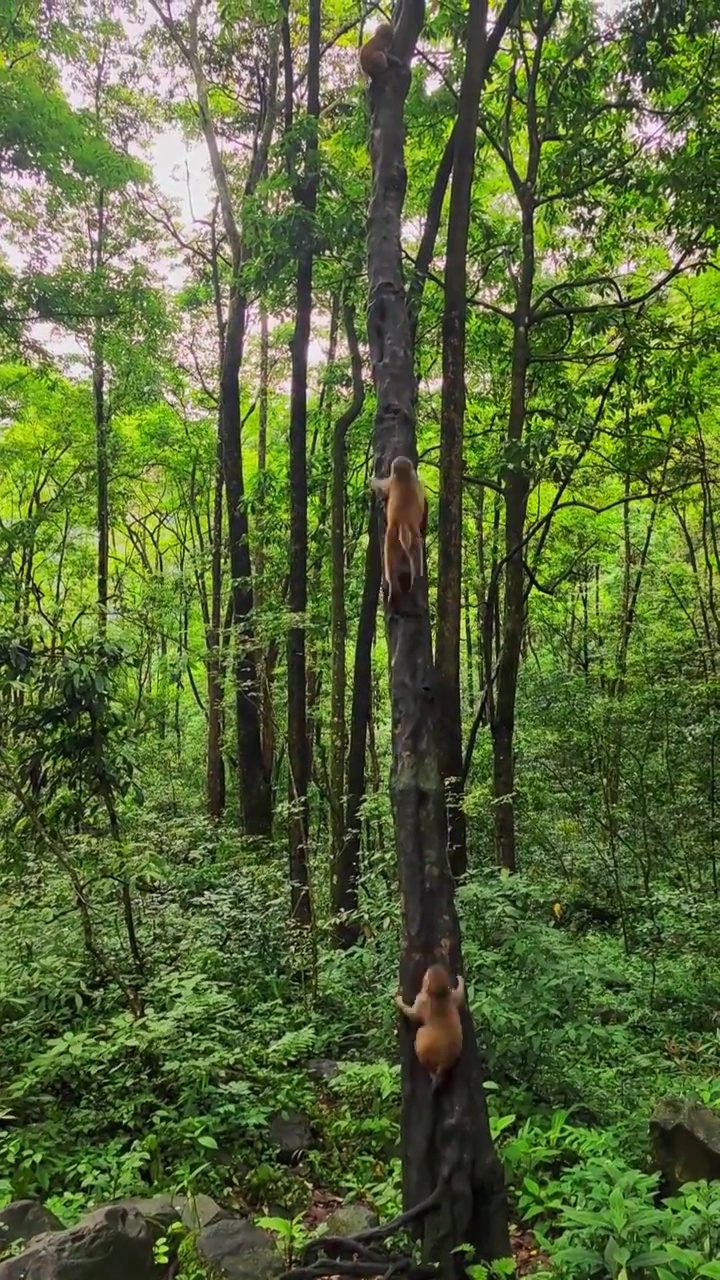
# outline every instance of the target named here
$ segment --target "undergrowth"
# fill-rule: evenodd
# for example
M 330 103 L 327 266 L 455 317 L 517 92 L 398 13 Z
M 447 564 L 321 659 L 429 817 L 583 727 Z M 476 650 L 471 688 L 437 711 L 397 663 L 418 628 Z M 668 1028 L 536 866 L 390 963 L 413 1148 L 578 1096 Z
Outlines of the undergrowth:
M 288 934 L 283 861 L 238 846 L 232 836 L 210 833 L 203 822 L 159 820 L 154 830 L 145 813 L 145 843 L 135 850 L 139 912 L 147 969 L 144 1017 L 134 1018 L 116 987 L 87 963 L 68 886 L 60 874 L 32 862 L 4 876 L 0 909 L 0 1078 L 4 1089 L 0 1133 L 0 1195 L 6 1200 L 37 1194 L 68 1224 L 87 1206 L 118 1197 L 162 1189 L 209 1192 L 259 1214 L 279 1205 L 292 1216 L 305 1211 L 314 1186 L 370 1202 L 384 1218 L 400 1208 L 399 1081 L 393 1004 L 397 958 L 397 911 L 384 904 L 374 920 L 368 898 L 366 938 L 355 950 L 341 954 L 318 935 L 316 974 L 310 977 L 302 939 Z M 653 1105 L 665 1092 L 695 1093 L 709 1102 L 719 1101 L 720 1046 L 713 1016 L 719 993 L 709 977 L 707 940 L 686 936 L 684 952 L 666 963 L 639 948 L 627 956 L 615 934 L 576 927 L 548 883 L 478 875 L 459 893 L 469 999 L 485 1050 L 492 1127 L 505 1164 L 514 1221 L 531 1226 L 560 1277 L 640 1275 L 719 1277 L 716 1191 L 699 1185 L 663 1202 L 647 1165 L 647 1120 Z M 267 1134 L 272 1115 L 296 1109 L 308 1114 L 314 1144 L 294 1169 L 279 1165 Z M 320 1084 L 307 1066 L 314 1057 L 338 1061 L 340 1073 Z M 99 922 L 114 893 L 111 882 L 93 898 Z M 112 953 L 114 938 L 107 927 L 103 944 Z

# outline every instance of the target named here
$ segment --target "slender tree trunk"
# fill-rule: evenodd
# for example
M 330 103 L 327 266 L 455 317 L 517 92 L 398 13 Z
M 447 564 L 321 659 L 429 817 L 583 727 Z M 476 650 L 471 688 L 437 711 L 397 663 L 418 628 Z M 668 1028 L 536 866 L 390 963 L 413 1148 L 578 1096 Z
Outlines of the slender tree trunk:
M 210 626 L 207 641 L 208 740 L 207 745 L 206 786 L 208 816 L 215 820 L 221 819 L 225 806 L 225 776 L 223 754 L 223 715 L 224 693 L 221 650 L 222 582 L 223 477 L 221 428 L 219 423 L 212 524 Z
M 234 659 L 238 753 L 239 799 L 248 835 L 270 835 L 272 827 L 271 782 L 264 769 L 261 746 L 253 615 L 253 594 L 247 513 L 245 509 L 241 438 L 242 425 L 239 380 L 245 336 L 247 302 L 240 285 L 246 252 L 213 120 L 208 82 L 200 59 L 198 34 L 199 4 L 192 4 L 186 25 L 180 26 L 160 0 L 149 0 L 193 74 L 200 123 L 210 159 L 222 219 L 232 261 L 232 277 L 221 369 L 220 389 L 224 478 L 227 507 L 235 646 Z M 252 196 L 265 170 L 276 119 L 276 93 L 278 68 L 279 26 L 271 28 L 267 89 L 264 108 L 256 122 L 251 161 L 244 187 L 243 200 Z
M 258 664 L 260 672 L 261 746 L 264 773 L 270 780 L 273 775 L 275 756 L 275 733 L 272 691 L 274 673 L 278 652 L 277 642 L 273 640 L 259 653 Z M 259 417 L 258 432 L 257 465 L 259 476 L 264 476 L 267 469 L 267 440 L 269 397 L 269 339 L 267 310 L 265 304 L 261 302 L 260 313 L 260 378 L 258 412 Z M 260 608 L 264 604 L 266 591 L 264 541 L 261 535 L 257 542 L 256 563 L 256 602 Z
M 324 545 L 329 517 L 329 474 L 327 468 L 323 468 L 319 477 L 316 495 L 317 513 L 316 535 L 309 540 L 311 565 L 308 587 L 312 638 L 308 646 L 306 687 L 307 691 L 308 777 L 313 778 L 317 754 L 323 758 L 323 767 L 328 770 L 322 748 L 322 701 L 323 674 L 328 664 L 328 629 L 316 626 L 318 606 L 322 590 L 323 574 L 327 558 Z M 341 298 L 335 294 L 332 299 L 327 364 L 318 403 L 310 451 L 310 460 L 315 460 L 319 447 L 323 458 L 332 453 L 333 376 L 336 368 Z M 323 786 L 327 789 L 328 779 L 325 775 Z
M 333 435 L 331 519 L 331 708 L 329 773 L 332 883 L 332 901 L 336 916 L 336 937 L 343 946 L 355 940 L 356 922 L 345 918 L 347 912 L 356 910 L 357 880 L 356 867 L 344 865 L 347 846 L 343 804 L 347 737 L 346 714 L 346 665 L 347 621 L 345 603 L 345 478 L 347 430 L 362 410 L 364 398 L 361 356 L 352 307 L 346 303 L 343 309 L 345 331 L 350 353 L 354 396 L 351 405 L 336 421 Z
M 239 378 L 245 332 L 246 300 L 233 289 L 230 300 L 221 381 L 222 429 L 222 455 L 228 518 L 229 554 L 232 585 L 234 632 L 234 670 L 240 804 L 247 834 L 255 836 L 270 836 L 272 825 L 270 780 L 264 769 L 261 747 L 253 614 L 253 593 L 247 510 L 245 506 L 241 432 L 241 412 Z
M 215 479 L 210 534 L 211 591 L 209 605 L 205 594 L 203 606 L 206 628 L 208 712 L 207 718 L 208 730 L 206 772 L 206 803 L 209 817 L 217 822 L 225 811 L 226 793 L 225 766 L 223 753 L 224 737 L 224 669 L 222 622 L 224 464 L 223 453 L 223 420 L 221 408 L 218 414 Z M 218 201 L 216 197 L 211 220 L 211 266 L 217 334 L 218 361 L 221 369 L 224 357 L 226 332 L 219 264 L 217 229 Z M 198 515 L 195 516 L 199 540 L 202 536 Z
M 452 876 L 447 855 L 444 791 L 435 740 L 436 691 L 425 579 L 419 581 L 413 607 L 397 612 L 385 601 L 392 713 L 391 792 L 403 907 L 403 947 L 400 976 L 404 999 L 413 1000 L 428 962 L 442 958 L 456 974 L 462 965 Z M 415 1222 L 425 1260 L 439 1262 L 442 1280 L 463 1275 L 468 1257 L 455 1251 L 460 1244 L 468 1244 L 477 1260 L 509 1255 L 507 1212 L 501 1167 L 492 1146 L 478 1051 L 471 1018 L 464 1013 L 463 1053 L 449 1081 L 438 1094 L 432 1094 L 429 1078 L 414 1052 L 414 1029 L 404 1022 L 401 1026 L 403 1199 L 409 1210 L 435 1192 L 436 1207 Z M 376 476 L 387 476 L 393 458 L 399 454 L 415 459 L 415 386 L 410 322 L 402 277 L 401 222 L 406 184 L 404 161 L 404 104 L 410 84 L 409 62 L 422 24 L 422 8 L 406 0 L 396 10 L 395 49 L 403 62 L 370 85 L 370 141 L 373 178 L 368 230 L 368 331 L 377 397 L 374 442 Z M 384 508 L 378 505 L 378 518 L 384 525 Z
M 490 591 L 489 600 L 491 600 L 490 616 L 487 621 L 489 640 L 489 646 L 486 658 L 490 659 L 488 670 L 492 672 L 493 647 L 494 643 L 495 664 L 499 661 L 502 639 L 500 623 L 500 593 L 496 586 L 494 592 Z M 499 572 L 500 546 L 500 525 L 503 502 L 502 497 L 497 493 L 493 510 L 493 520 L 491 554 L 491 582 L 497 582 L 497 576 Z
M 109 426 L 105 396 L 105 376 L 102 322 L 98 320 L 95 325 L 93 349 L 93 394 L 96 441 L 97 493 L 97 597 L 98 627 L 101 636 L 106 634 L 108 614 L 109 559 L 109 535 L 110 527 L 109 504 L 109 467 L 108 446 Z
M 480 697 L 489 674 L 485 672 L 484 649 L 482 638 L 484 634 L 484 618 L 487 596 L 487 582 L 488 578 L 486 565 L 484 520 L 485 514 L 485 491 L 482 487 L 478 497 L 475 515 L 478 570 L 476 595 L 477 627 L 478 643 L 477 647 L 478 659 L 478 677 Z
M 466 571 L 466 578 L 463 590 L 463 616 L 465 636 L 465 658 L 467 670 L 467 689 L 466 702 L 467 708 L 471 713 L 475 700 L 474 677 L 474 666 L 475 662 L 472 627 L 472 613 L 468 575 Z
M 504 469 L 503 478 L 505 501 L 505 587 L 501 650 L 498 664 L 497 689 L 492 725 L 494 801 L 493 812 L 497 855 L 501 865 L 511 871 L 516 869 L 514 736 L 516 695 L 522 645 L 525 611 L 525 582 L 523 549 L 529 481 L 521 462 L 519 445 L 524 431 L 529 345 L 530 310 L 534 273 L 534 200 L 532 192 L 527 191 L 522 207 L 523 256 L 517 306 L 515 311 L 511 371 L 511 389 L 507 436 L 508 455 L 512 464 Z
M 294 192 L 302 227 L 302 238 L 297 267 L 296 320 L 291 347 L 290 442 L 290 538 L 289 607 L 291 618 L 287 639 L 288 693 L 288 747 L 290 820 L 289 827 L 289 853 L 292 918 L 302 924 L 311 924 L 312 916 L 308 871 L 308 815 L 307 796 L 310 762 L 307 728 L 305 626 L 307 600 L 307 378 L 312 302 L 314 219 L 317 197 L 318 165 L 317 124 L 319 108 L 320 0 L 309 0 L 307 86 L 308 131 L 303 175 Z M 292 100 L 286 97 L 286 119 L 292 121 Z
M 265 474 L 267 467 L 267 441 L 269 398 L 269 344 L 268 315 L 266 305 L 261 302 L 260 309 L 260 380 L 258 402 L 258 430 L 257 463 L 258 471 L 261 475 Z M 263 552 L 259 547 L 262 562 Z
M 432 261 L 438 234 L 440 228 L 445 197 L 453 166 L 456 149 L 456 133 L 458 125 L 457 120 L 445 146 L 436 172 L 429 199 L 425 222 L 415 262 L 415 269 L 408 290 L 408 305 L 410 318 L 412 346 L 415 350 L 418 323 L 424 289 Z M 520 0 L 505 0 L 494 25 L 484 43 L 484 54 L 481 77 L 481 88 L 486 80 L 500 46 L 502 39 L 510 25 L 515 25 L 514 16 L 519 7 Z
M 447 240 L 443 326 L 443 371 L 441 417 L 439 537 L 436 655 L 439 764 L 445 783 L 450 864 L 454 875 L 460 878 L 467 869 L 467 843 L 462 784 L 463 760 L 461 693 L 460 684 L 460 638 L 462 605 L 463 453 L 465 398 L 465 356 L 467 273 L 467 249 L 480 96 L 484 77 L 487 0 L 469 0 L 467 45 L 458 116 L 455 127 L 455 145 Z
M 97 599 L 98 625 L 101 636 L 106 634 L 108 616 L 110 515 L 109 510 L 109 417 L 105 391 L 105 368 L 104 331 L 102 319 L 98 318 L 94 322 L 92 350 L 92 371 L 96 448 L 97 486 Z M 105 194 L 99 189 L 95 211 L 96 219 L 94 233 L 91 237 L 91 270 L 98 276 L 104 266 L 106 227 Z M 100 113 L 96 93 L 96 114 Z
M 338 920 L 335 937 L 338 945 L 348 948 L 358 941 L 359 934 L 357 919 L 361 839 L 361 808 L 366 788 L 366 750 L 372 698 L 372 648 L 375 630 L 381 571 L 379 531 L 375 513 L 371 510 L 365 558 L 363 588 L 355 647 L 347 773 L 347 790 L 344 840 L 336 862 L 333 889 L 333 913 Z
M 160 630 L 158 639 L 159 653 L 159 659 L 156 670 L 156 681 L 158 692 L 158 707 L 156 723 L 160 741 L 164 743 L 167 733 L 168 701 L 168 651 L 167 636 L 164 630 Z M 155 574 L 156 580 L 162 582 L 163 576 L 162 569 L 156 565 Z M 154 667 L 153 657 L 154 644 L 150 646 L 150 664 Z

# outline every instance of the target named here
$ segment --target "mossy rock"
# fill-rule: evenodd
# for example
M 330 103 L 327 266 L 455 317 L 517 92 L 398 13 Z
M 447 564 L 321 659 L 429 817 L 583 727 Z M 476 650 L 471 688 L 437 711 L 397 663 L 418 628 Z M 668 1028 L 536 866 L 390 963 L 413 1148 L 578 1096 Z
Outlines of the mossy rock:
M 686 1182 L 720 1180 L 720 1114 L 696 1101 L 674 1097 L 668 1097 L 658 1103 L 650 1119 L 649 1126 L 654 1165 L 662 1174 L 666 1191 L 674 1191 Z

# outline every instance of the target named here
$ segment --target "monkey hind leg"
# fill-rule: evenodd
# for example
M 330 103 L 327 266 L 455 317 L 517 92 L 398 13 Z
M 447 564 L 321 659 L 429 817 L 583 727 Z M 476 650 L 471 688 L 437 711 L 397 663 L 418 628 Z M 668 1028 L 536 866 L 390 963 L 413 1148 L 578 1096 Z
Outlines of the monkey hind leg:
M 411 530 L 408 526 L 401 526 L 398 536 L 400 544 L 407 560 L 409 568 L 409 590 L 412 590 L 415 578 L 415 568 L 413 538 Z
M 393 531 L 388 527 L 385 535 L 383 553 L 383 577 L 388 603 L 392 603 L 394 582 L 393 566 L 395 558 Z

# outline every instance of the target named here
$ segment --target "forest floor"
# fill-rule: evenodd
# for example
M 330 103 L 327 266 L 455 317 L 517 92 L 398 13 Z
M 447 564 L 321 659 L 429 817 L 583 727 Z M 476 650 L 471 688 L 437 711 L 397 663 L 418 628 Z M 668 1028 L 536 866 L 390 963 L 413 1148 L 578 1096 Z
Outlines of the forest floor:
M 30 900 L 25 885 L 7 880 L 0 902 L 0 999 L 4 1022 L 0 1061 L 6 1119 L 0 1129 L 0 1198 L 38 1195 L 68 1225 L 92 1204 L 155 1190 L 202 1192 L 261 1214 L 288 1213 L 306 1238 L 340 1201 L 363 1201 L 384 1221 L 400 1210 L 399 1078 L 393 998 L 397 968 L 397 908 L 381 905 L 360 947 L 345 954 L 320 944 L 315 986 L 297 978 L 302 939 L 288 933 L 282 884 L 284 865 L 195 857 L 191 824 L 166 825 L 167 877 L 146 894 L 142 914 L 144 934 L 151 939 L 143 1018 L 135 1018 L 116 987 L 88 972 L 71 909 L 61 877 L 46 876 L 45 887 Z M 720 1213 L 706 1226 L 715 1192 L 695 1189 L 668 1203 L 657 1201 L 657 1178 L 649 1169 L 648 1121 L 656 1102 L 670 1093 L 693 1094 L 709 1105 L 720 1103 L 720 1040 L 715 1024 L 717 966 L 702 902 L 684 906 L 672 926 L 684 949 L 659 951 L 654 939 L 628 954 L 614 926 L 596 928 L 588 910 L 567 902 L 560 927 L 554 909 L 559 887 L 517 876 L 512 883 L 479 874 L 459 895 L 469 999 L 486 1064 L 491 1129 L 504 1164 L 513 1222 L 513 1251 L 520 1275 L 552 1272 L 566 1280 L 615 1273 L 605 1250 L 657 1253 L 659 1241 L 693 1254 L 696 1275 L 708 1249 L 720 1249 Z M 274 1116 L 296 1112 L 307 1118 L 314 1140 L 297 1169 L 278 1163 L 269 1135 Z M 333 1079 L 314 1080 L 306 1064 L 313 1059 L 338 1063 Z M 108 921 L 116 902 L 108 893 Z

